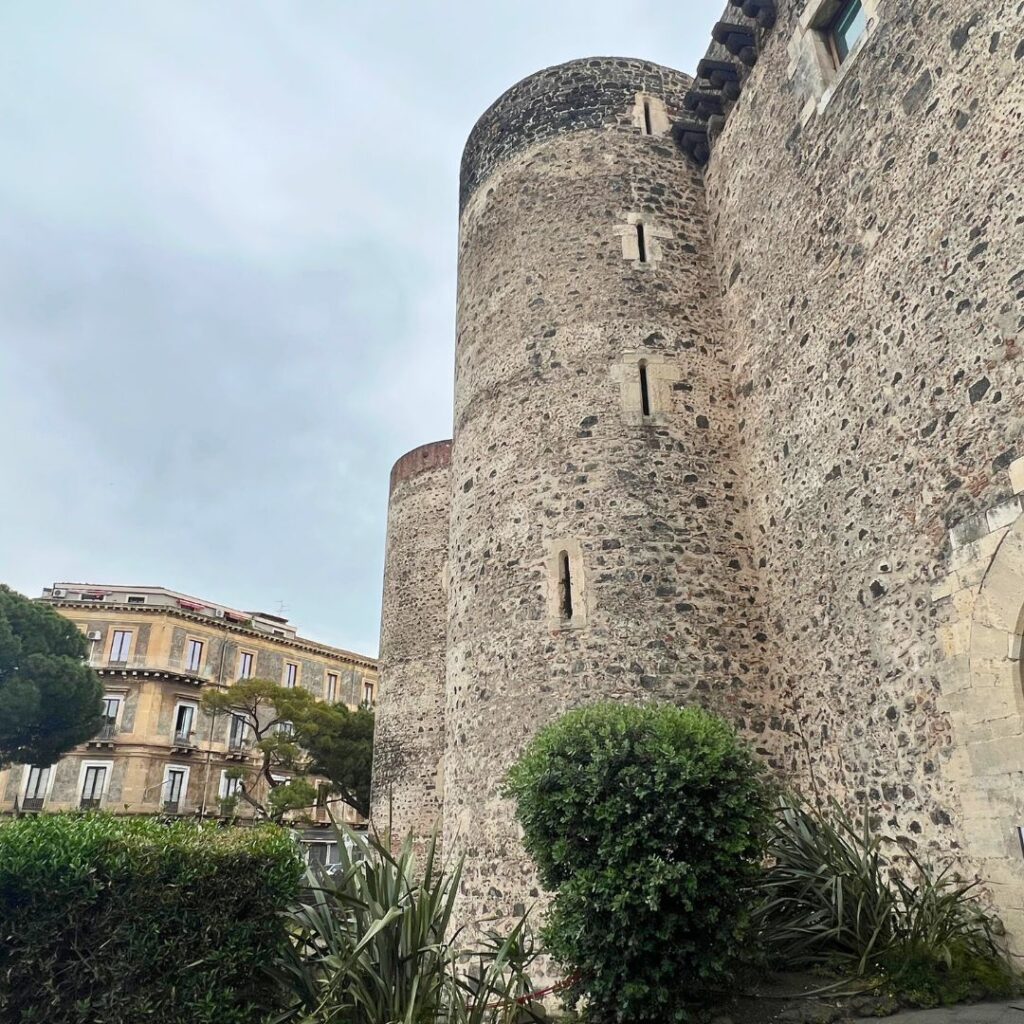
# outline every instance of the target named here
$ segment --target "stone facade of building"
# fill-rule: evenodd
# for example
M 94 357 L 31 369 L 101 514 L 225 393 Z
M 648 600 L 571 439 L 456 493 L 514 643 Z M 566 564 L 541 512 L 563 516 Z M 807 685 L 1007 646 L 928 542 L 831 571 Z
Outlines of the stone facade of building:
M 751 0 L 727 10 L 695 79 L 642 61 L 599 58 L 553 67 L 517 84 L 483 115 L 466 145 L 462 173 L 454 438 L 451 453 L 444 729 L 444 837 L 450 852 L 466 854 L 462 920 L 517 912 L 540 896 L 500 789 L 503 772 L 538 727 L 571 706 L 601 698 L 695 700 L 729 714 L 778 772 L 798 786 L 869 807 L 886 829 L 929 855 L 957 857 L 984 878 L 1015 942 L 1024 946 L 1024 706 L 1019 661 L 1024 620 L 1024 522 L 1021 517 L 1024 276 L 1024 9 L 1018 0 Z M 434 751 L 409 768 L 433 779 Z
M 95 807 L 128 814 L 153 813 L 205 817 L 219 817 L 223 800 L 232 793 L 229 771 L 253 767 L 252 735 L 226 715 L 212 716 L 200 703 L 205 688 L 226 686 L 243 677 L 295 682 L 319 698 L 355 706 L 376 700 L 377 664 L 371 659 L 299 637 L 294 626 L 280 616 L 241 611 L 156 587 L 108 586 L 59 583 L 45 590 L 42 599 L 77 625 L 90 642 L 89 662 L 104 683 L 106 722 L 98 735 L 47 769 L 16 765 L 0 773 L 0 810 L 60 810 Z M 330 807 L 336 816 L 356 826 L 362 822 L 346 804 Z M 330 820 L 326 803 L 301 816 L 326 825 Z M 231 814 L 244 820 L 253 814 L 250 805 L 238 800 Z M 261 781 L 251 780 L 258 798 Z

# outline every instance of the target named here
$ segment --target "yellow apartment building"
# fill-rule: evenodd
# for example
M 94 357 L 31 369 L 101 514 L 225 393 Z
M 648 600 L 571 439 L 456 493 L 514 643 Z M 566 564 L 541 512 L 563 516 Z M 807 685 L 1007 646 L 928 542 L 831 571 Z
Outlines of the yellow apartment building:
M 227 686 L 241 678 L 261 678 L 304 688 L 318 698 L 351 706 L 377 702 L 377 664 L 374 659 L 303 638 L 283 616 L 243 611 L 158 587 L 54 583 L 40 599 L 76 624 L 89 641 L 89 662 L 104 684 L 104 723 L 98 735 L 50 767 L 15 765 L 0 773 L 0 812 L 105 808 L 117 813 L 219 817 L 223 801 L 235 795 L 238 783 L 228 772 L 255 763 L 245 722 L 230 714 L 209 714 L 200 703 L 204 688 Z M 304 816 L 313 822 L 304 834 L 316 859 L 334 859 L 325 827 L 329 821 L 327 802 L 324 798 Z M 365 823 L 352 809 L 336 801 L 330 808 L 336 817 L 357 826 Z M 243 801 L 237 801 L 234 813 L 237 818 L 251 817 L 254 811 Z

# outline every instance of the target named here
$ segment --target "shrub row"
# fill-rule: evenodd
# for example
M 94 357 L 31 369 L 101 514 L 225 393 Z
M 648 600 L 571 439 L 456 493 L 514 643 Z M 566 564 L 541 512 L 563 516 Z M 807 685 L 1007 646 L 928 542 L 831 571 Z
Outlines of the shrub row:
M 254 1024 L 274 1002 L 275 990 L 262 969 L 278 949 L 282 934 L 281 913 L 298 892 L 303 863 L 288 832 L 271 826 L 255 829 L 229 829 L 183 822 L 167 825 L 151 820 L 97 815 L 41 815 L 0 824 L 0 1020 L 34 1024 L 121 1024 L 150 1021 L 173 1024 Z

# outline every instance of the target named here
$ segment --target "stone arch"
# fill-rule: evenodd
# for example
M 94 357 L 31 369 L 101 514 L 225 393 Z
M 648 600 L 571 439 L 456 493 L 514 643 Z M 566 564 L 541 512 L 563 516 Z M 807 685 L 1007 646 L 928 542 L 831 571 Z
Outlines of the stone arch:
M 978 584 L 958 592 L 962 626 L 966 626 L 966 656 L 951 680 L 948 703 L 969 778 L 960 795 L 970 853 L 989 887 L 1016 950 L 1024 949 L 1024 855 L 1017 829 L 1024 824 L 1024 679 L 1021 674 L 1021 637 L 1024 630 L 1024 514 L 999 533 L 987 565 L 977 565 Z

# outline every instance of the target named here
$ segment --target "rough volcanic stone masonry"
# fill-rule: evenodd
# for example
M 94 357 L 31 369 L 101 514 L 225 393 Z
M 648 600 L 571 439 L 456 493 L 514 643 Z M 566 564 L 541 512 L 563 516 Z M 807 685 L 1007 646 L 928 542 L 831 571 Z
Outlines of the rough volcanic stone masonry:
M 1017 947 L 1024 943 L 1024 694 L 1019 666 L 1024 628 L 1024 359 L 1024 1 L 1011 0 L 865 0 L 869 29 L 841 66 L 822 65 L 829 1 L 777 2 L 775 22 L 754 23 L 730 6 L 725 20 L 745 24 L 757 46 L 739 61 L 717 42 L 708 58 L 733 63 L 740 93 L 702 126 L 683 98 L 695 85 L 689 76 L 639 60 L 589 58 L 542 71 L 511 88 L 480 118 L 463 154 L 454 431 L 449 466 L 395 472 L 389 522 L 379 727 L 406 778 L 385 790 L 375 773 L 374 821 L 423 834 L 440 816 L 447 852 L 467 857 L 458 915 L 467 923 L 544 903 L 500 788 L 504 771 L 538 728 L 567 709 L 596 699 L 696 701 L 728 715 L 790 784 L 870 810 L 881 826 L 928 857 L 953 857 L 983 880 Z M 685 132 L 711 148 L 680 151 Z
M 374 827 L 400 841 L 410 832 L 420 844 L 440 825 L 443 791 L 445 642 L 446 638 L 446 570 L 450 506 L 450 440 L 424 445 L 400 458 L 391 472 L 380 647 L 387 667 L 388 687 L 380 687 L 376 713 L 372 790 Z

